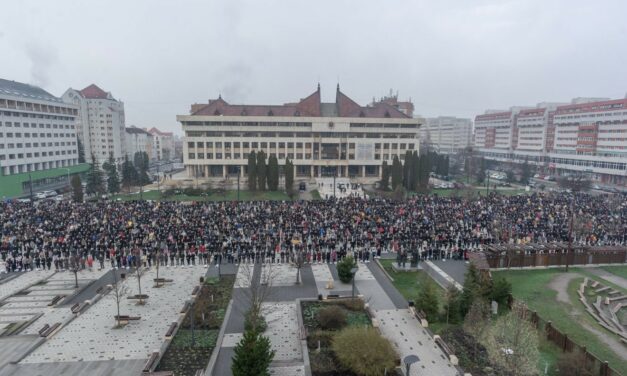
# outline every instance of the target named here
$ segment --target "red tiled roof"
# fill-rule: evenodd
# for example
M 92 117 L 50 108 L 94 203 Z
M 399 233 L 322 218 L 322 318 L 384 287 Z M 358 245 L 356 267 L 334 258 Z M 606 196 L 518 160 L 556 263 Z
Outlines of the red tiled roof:
M 547 108 L 534 108 L 530 109 L 526 109 L 520 110 L 519 115 L 520 116 L 529 116 L 542 115 L 545 113 L 546 109 Z
M 561 114 L 573 112 L 592 112 L 614 110 L 627 108 L 627 97 L 626 99 L 608 100 L 610 101 L 593 102 L 577 104 L 566 105 L 557 107 L 556 114 Z
M 482 120 L 494 120 L 498 118 L 502 119 L 504 118 L 508 118 L 510 117 L 512 112 L 508 111 L 506 112 L 493 113 L 477 115 L 475 118 L 475 121 Z
M 107 99 L 108 97 L 108 93 L 103 90 L 96 85 L 92 84 L 87 87 L 80 91 L 80 92 L 83 96 L 84 97 L 90 99 Z
M 191 115 L 218 116 L 276 116 L 289 117 L 294 116 L 317 117 L 322 116 L 321 105 L 320 87 L 318 86 L 317 90 L 306 98 L 302 99 L 297 103 L 289 103 L 282 105 L 236 105 L 230 104 L 220 97 L 216 100 L 210 100 L 208 104 L 203 106 L 197 105 L 192 105 Z M 362 107 L 340 91 L 338 87 L 336 95 L 336 105 L 339 117 L 377 117 L 408 118 L 408 116 L 389 104 L 383 103 L 378 103 L 370 107 Z

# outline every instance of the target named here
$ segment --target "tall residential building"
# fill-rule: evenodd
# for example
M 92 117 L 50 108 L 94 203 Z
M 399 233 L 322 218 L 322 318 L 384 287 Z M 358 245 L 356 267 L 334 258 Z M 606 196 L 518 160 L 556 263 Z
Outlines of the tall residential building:
M 153 135 L 143 129 L 132 126 L 125 129 L 126 135 L 125 134 L 126 146 L 126 154 L 129 160 L 133 162 L 136 152 L 146 152 L 150 160 L 156 159 L 153 144 Z
M 420 128 L 420 136 L 421 140 L 440 153 L 449 154 L 454 154 L 472 145 L 472 138 L 473 124 L 471 119 L 460 118 L 445 116 L 441 116 L 436 118 L 430 118 L 426 119 L 426 124 Z
M 597 101 L 600 98 L 575 98 L 570 104 L 556 103 L 540 103 L 534 108 L 513 108 L 509 111 L 478 115 L 475 119 L 475 149 L 486 158 L 499 161 L 521 163 L 525 161 L 537 165 L 547 173 L 560 174 L 576 171 L 588 173 L 593 180 L 606 183 L 627 184 L 627 99 Z
M 75 124 L 78 112 L 76 106 L 65 103 L 59 98 L 38 87 L 18 82 L 0 79 L 0 175 L 10 175 L 73 166 L 78 164 L 77 136 L 75 128 Z
M 113 98 L 111 93 L 106 92 L 94 84 L 81 90 L 69 89 L 63 94 L 63 100 L 79 107 L 79 116 L 77 122 L 77 130 L 84 147 L 86 160 L 90 162 L 92 153 L 101 164 L 112 154 L 117 163 L 123 162 L 126 154 L 124 103 Z
M 174 157 L 174 137 L 172 132 L 163 132 L 154 127 L 146 131 L 153 135 L 153 152 L 157 161 L 164 160 L 169 160 Z
M 338 84 L 334 103 L 321 103 L 320 85 L 315 92 L 298 102 L 281 105 L 238 105 L 230 104 L 220 97 L 205 104 L 192 104 L 190 115 L 177 115 L 184 131 L 183 160 L 189 176 L 208 177 L 247 174 L 247 159 L 250 152 L 264 151 L 267 156 L 274 155 L 282 166 L 288 157 L 295 165 L 295 177 L 300 178 L 327 176 L 354 177 L 374 179 L 380 177 L 382 164 L 385 160 L 390 165 L 395 154 L 403 160 L 406 150 L 418 150 L 418 128 L 423 123 L 422 119 L 411 117 L 386 102 L 376 102 L 369 106 L 361 106 L 341 92 Z

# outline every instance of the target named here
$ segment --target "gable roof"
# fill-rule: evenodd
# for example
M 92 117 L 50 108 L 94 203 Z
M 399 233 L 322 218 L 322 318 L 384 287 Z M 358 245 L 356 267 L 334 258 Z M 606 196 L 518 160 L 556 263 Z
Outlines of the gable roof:
M 109 94 L 94 84 L 92 84 L 87 87 L 81 90 L 80 92 L 83 97 L 90 99 L 112 99 L 114 98 L 109 98 Z
M 394 107 L 385 103 L 377 103 L 371 106 L 363 107 L 341 92 L 338 85 L 335 103 L 321 103 L 320 86 L 318 84 L 317 90 L 305 98 L 296 103 L 288 103 L 281 105 L 241 105 L 229 104 L 220 96 L 215 100 L 211 100 L 205 105 L 192 104 L 191 115 L 206 116 L 269 116 L 292 117 L 296 116 L 315 117 L 375 117 L 410 118 Z

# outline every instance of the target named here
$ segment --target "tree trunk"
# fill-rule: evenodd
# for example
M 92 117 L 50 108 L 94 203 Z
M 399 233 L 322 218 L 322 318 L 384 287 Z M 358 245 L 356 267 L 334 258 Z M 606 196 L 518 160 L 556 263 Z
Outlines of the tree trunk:
M 78 271 L 74 270 L 75 278 L 75 287 L 77 290 L 79 286 L 78 285 L 77 276 L 77 272 Z

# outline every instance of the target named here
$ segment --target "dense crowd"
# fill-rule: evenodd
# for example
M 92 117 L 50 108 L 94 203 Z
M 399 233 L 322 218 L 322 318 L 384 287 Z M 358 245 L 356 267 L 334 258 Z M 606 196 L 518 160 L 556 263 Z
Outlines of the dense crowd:
M 626 244 L 627 232 L 627 203 L 619 197 L 561 193 L 511 196 L 491 195 L 470 200 L 456 197 L 419 196 L 406 202 L 355 198 L 292 202 L 280 201 L 196 203 L 136 201 L 132 202 L 94 202 L 82 203 L 43 201 L 34 204 L 10 202 L 0 204 L 0 253 L 8 271 L 43 269 L 67 269 L 70 263 L 80 259 L 81 267 L 128 267 L 140 263 L 179 266 L 225 262 L 286 262 L 294 259 L 295 254 L 309 262 L 334 262 L 349 254 L 365 262 L 385 252 L 416 255 L 424 259 L 447 257 L 460 258 L 467 252 L 490 243 L 515 243 L 562 242 L 568 241 L 571 209 L 574 214 L 574 239 L 576 243 L 593 245 Z

